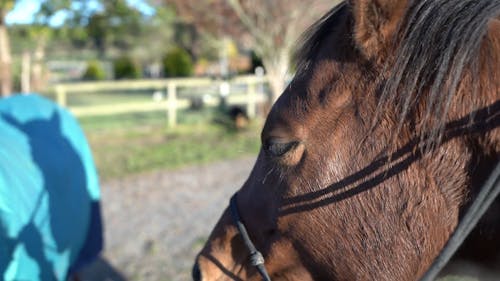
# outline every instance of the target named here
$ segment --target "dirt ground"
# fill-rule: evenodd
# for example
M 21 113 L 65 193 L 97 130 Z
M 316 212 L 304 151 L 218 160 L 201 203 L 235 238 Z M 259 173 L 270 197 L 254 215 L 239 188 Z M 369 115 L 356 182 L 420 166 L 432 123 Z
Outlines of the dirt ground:
M 161 171 L 138 175 L 102 183 L 102 206 L 105 228 L 105 250 L 100 260 L 93 264 L 84 272 L 82 279 L 86 281 L 112 280 L 177 281 L 191 280 L 191 267 L 196 254 L 200 249 L 223 210 L 228 204 L 230 196 L 238 189 L 247 177 L 254 162 L 254 158 L 246 158 L 207 165 L 190 167 L 174 171 Z

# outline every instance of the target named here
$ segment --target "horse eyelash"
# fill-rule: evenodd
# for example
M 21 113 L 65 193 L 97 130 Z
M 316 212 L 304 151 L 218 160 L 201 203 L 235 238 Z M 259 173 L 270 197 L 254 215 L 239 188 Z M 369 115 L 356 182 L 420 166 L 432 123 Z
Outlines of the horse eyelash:
M 265 184 L 265 182 L 270 174 L 274 171 L 275 167 L 273 166 L 272 166 L 263 178 L 262 180 L 262 184 Z

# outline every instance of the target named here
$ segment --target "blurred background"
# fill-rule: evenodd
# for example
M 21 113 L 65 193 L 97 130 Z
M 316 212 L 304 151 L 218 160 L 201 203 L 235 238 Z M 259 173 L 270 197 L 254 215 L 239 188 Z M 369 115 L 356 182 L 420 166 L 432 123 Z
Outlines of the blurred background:
M 0 96 L 28 93 L 38 93 L 69 109 L 79 120 L 90 143 L 100 176 L 106 248 L 101 258 L 83 274 L 82 280 L 189 280 L 193 260 L 225 206 L 231 194 L 239 188 L 249 173 L 260 145 L 260 131 L 266 114 L 293 74 L 292 55 L 298 39 L 304 30 L 339 1 L 320 0 L 53 0 L 0 0 Z

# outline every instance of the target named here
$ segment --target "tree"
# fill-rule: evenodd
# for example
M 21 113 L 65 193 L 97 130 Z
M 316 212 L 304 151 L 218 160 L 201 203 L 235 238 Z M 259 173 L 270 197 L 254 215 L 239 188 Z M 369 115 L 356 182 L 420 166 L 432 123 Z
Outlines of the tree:
M 111 47 L 116 48 L 122 51 L 130 51 L 137 42 L 137 39 L 143 31 L 144 25 L 141 12 L 130 6 L 126 0 L 108 0 L 102 2 L 103 10 L 93 14 L 88 19 L 87 31 L 95 46 L 99 51 L 99 56 L 104 57 Z
M 171 7 L 159 5 L 152 3 L 148 3 L 150 8 L 154 9 L 154 14 L 143 15 L 141 31 L 134 39 L 135 43 L 130 53 L 133 57 L 139 59 L 142 63 L 156 64 L 159 69 L 160 67 L 162 58 L 168 50 L 175 46 L 178 42 L 175 38 L 176 28 L 174 27 L 176 18 L 175 12 Z
M 0 3 L 0 96 L 7 96 L 11 94 L 12 90 L 12 62 L 10 46 L 10 42 L 8 34 L 8 29 L 5 21 L 7 13 L 13 8 L 18 1 L 14 0 L 1 0 Z M 41 49 L 37 48 L 36 54 L 40 59 L 43 58 L 43 52 L 39 53 L 45 45 L 47 34 L 47 29 L 45 28 L 48 24 L 51 17 L 61 10 L 69 8 L 71 1 L 69 0 L 42 0 L 40 3 L 40 9 L 35 18 L 35 23 L 42 28 L 35 32 L 35 36 L 39 36 L 37 39 L 38 45 L 43 47 Z M 37 69 L 35 64 L 34 70 Z
M 14 0 L 4 0 L 0 2 L 0 96 L 7 96 L 11 94 L 12 90 L 12 77 L 11 66 L 12 62 L 10 50 L 10 44 L 8 34 L 7 26 L 5 20 L 7 14 L 12 8 L 14 4 Z
M 266 70 L 270 83 L 273 101 L 277 99 L 285 87 L 285 79 L 290 67 L 290 57 L 296 42 L 302 32 L 338 1 L 314 0 L 309 1 L 297 0 L 173 0 L 168 3 L 173 3 L 182 17 L 187 21 L 191 22 L 200 29 L 219 37 L 230 36 L 238 40 L 243 44 L 250 44 L 261 59 Z
M 37 43 L 31 57 L 32 62 L 31 69 L 31 76 L 29 80 L 32 84 L 28 88 L 37 91 L 41 90 L 45 86 L 44 67 L 44 62 L 46 54 L 46 48 L 53 35 L 53 29 L 50 25 L 50 22 L 57 13 L 64 10 L 68 11 L 71 9 L 72 1 L 70 0 L 43 0 L 40 4 L 40 8 L 34 17 L 34 22 L 29 30 L 29 37 Z M 72 4 L 80 2 L 75 0 Z

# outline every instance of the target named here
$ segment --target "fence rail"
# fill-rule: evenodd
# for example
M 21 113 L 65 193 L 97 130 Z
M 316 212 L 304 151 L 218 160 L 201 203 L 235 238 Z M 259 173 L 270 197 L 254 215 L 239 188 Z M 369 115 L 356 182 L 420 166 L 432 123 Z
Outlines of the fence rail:
M 215 80 L 208 78 L 188 78 L 145 80 L 128 80 L 93 82 L 63 83 L 55 85 L 53 90 L 56 95 L 56 99 L 59 104 L 68 108 L 75 116 L 108 115 L 133 112 L 141 112 L 165 110 L 168 120 L 168 127 L 174 127 L 177 123 L 177 110 L 189 107 L 190 103 L 189 98 L 183 97 L 179 97 L 178 92 L 179 88 L 186 88 L 217 87 L 219 96 L 205 95 L 198 93 L 189 95 L 192 99 L 195 95 L 202 99 L 205 106 L 215 106 L 219 104 L 224 97 L 226 104 L 233 105 L 231 104 L 245 105 L 247 114 L 251 118 L 255 117 L 257 104 L 267 101 L 267 96 L 263 90 L 263 85 L 267 82 L 266 78 L 261 76 L 248 75 L 246 76 L 237 76 L 229 80 Z M 75 106 L 68 103 L 68 95 L 77 95 L 93 92 L 97 93 L 107 91 L 130 91 L 132 90 L 150 90 L 154 92 L 158 92 L 165 93 L 166 99 L 162 99 L 146 101 L 120 102 L 109 104 Z M 231 85 L 244 85 L 245 92 L 241 93 L 237 93 L 231 90 Z

